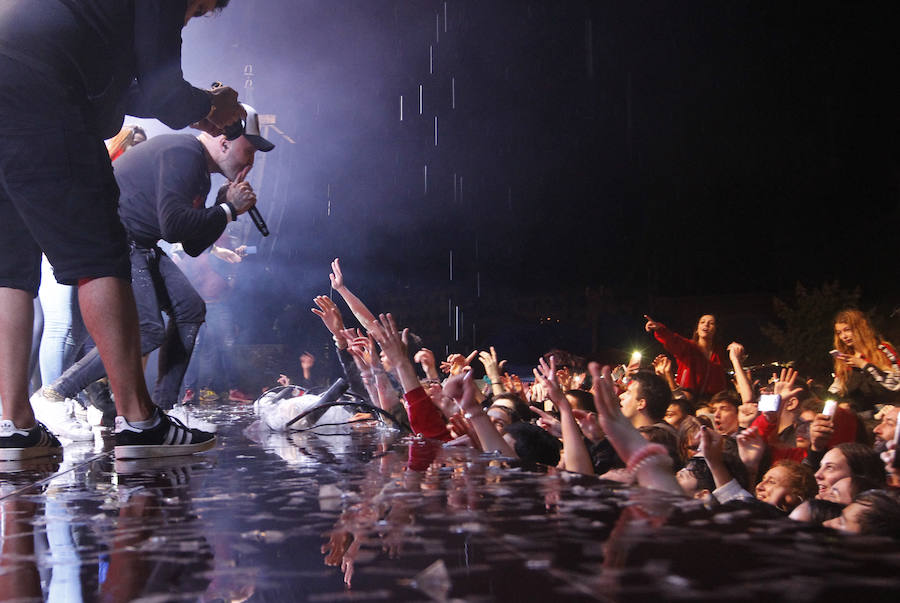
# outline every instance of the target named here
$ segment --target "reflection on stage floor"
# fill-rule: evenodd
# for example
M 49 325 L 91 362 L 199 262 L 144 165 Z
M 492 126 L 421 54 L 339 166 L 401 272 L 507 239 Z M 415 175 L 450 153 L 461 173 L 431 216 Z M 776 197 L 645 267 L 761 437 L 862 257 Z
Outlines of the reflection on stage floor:
M 822 529 L 811 529 L 756 511 L 708 512 L 693 501 L 679 500 L 553 470 L 527 471 L 473 451 L 418 441 L 388 429 L 363 425 L 286 436 L 248 428 L 254 420 L 252 405 L 200 407 L 201 417 L 219 424 L 219 446 L 208 454 L 141 461 L 116 461 L 98 444 L 67 445 L 63 460 L 0 465 L 0 511 L 2 515 L 2 556 L 0 560 L 0 599 L 74 601 L 314 601 L 375 600 L 558 601 L 670 599 L 749 600 L 767 597 L 778 600 L 877 599 L 895 595 L 900 587 L 900 549 L 892 542 L 842 537 Z

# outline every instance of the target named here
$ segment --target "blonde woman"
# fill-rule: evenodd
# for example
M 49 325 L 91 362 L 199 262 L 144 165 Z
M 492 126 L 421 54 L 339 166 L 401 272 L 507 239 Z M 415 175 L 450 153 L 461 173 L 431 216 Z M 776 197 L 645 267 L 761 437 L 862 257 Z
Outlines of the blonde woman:
M 900 399 L 900 366 L 897 359 L 897 353 L 891 344 L 882 340 L 864 314 L 858 310 L 848 309 L 838 312 L 834 322 L 834 381 L 829 388 L 829 392 L 851 400 L 858 411 L 872 410 L 874 403 L 885 403 Z

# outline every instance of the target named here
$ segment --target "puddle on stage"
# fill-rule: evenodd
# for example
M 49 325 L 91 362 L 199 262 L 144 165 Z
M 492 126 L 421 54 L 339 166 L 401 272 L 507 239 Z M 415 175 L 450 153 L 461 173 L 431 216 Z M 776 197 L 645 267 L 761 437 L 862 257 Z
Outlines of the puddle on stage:
M 218 447 L 205 455 L 122 462 L 85 444 L 67 446 L 63 461 L 0 466 L 0 508 L 1 516 L 0 599 L 24 601 L 413 601 L 748 600 L 891 600 L 900 590 L 900 545 L 882 540 L 845 537 L 821 528 L 808 528 L 758 510 L 727 510 L 712 514 L 694 502 L 555 471 L 526 471 L 468 449 L 445 447 L 401 437 L 398 432 L 360 424 L 326 433 L 271 434 L 248 428 L 255 419 L 251 405 L 198 409 L 201 417 L 219 424 Z

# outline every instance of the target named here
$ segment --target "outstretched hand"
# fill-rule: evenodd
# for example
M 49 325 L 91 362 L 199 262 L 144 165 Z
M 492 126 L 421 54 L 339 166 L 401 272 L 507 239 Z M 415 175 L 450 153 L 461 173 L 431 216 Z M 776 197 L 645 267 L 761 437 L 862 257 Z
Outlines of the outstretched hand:
M 408 333 L 409 331 L 406 327 L 401 333 L 398 329 L 391 313 L 385 314 L 380 314 L 379 320 L 372 324 L 369 333 L 379 345 L 387 358 L 394 367 L 398 367 L 404 363 L 408 363 L 407 353 L 408 347 Z
M 441 371 L 452 376 L 460 374 L 461 372 L 470 370 L 470 364 L 479 352 L 475 350 L 465 357 L 460 354 L 450 354 L 447 358 L 447 360 L 441 362 Z
M 571 412 L 571 405 L 562 390 L 559 382 L 556 367 L 555 358 L 551 355 L 549 365 L 542 356 L 539 360 L 539 366 L 533 370 L 536 383 L 540 383 L 542 387 L 546 390 L 549 398 L 560 412 Z
M 621 459 L 627 461 L 636 452 L 648 443 L 645 439 L 622 413 L 619 399 L 615 392 L 609 367 L 605 365 L 601 370 L 597 364 L 593 363 L 589 365 L 593 381 L 592 392 L 599 422 L 604 432 Z
M 655 321 L 650 317 L 648 315 L 644 315 L 644 319 L 647 321 L 645 325 L 645 330 L 648 332 L 652 332 L 657 330 L 661 328 L 662 324 Z
M 331 267 L 332 271 L 329 275 L 332 289 L 340 290 L 345 287 L 343 275 L 341 270 L 339 258 L 335 258 L 331 263 Z
M 312 312 L 321 318 L 326 327 L 332 334 L 336 338 L 341 339 L 341 332 L 344 328 L 342 317 L 337 305 L 327 296 L 320 295 L 315 297 L 313 301 L 319 307 L 315 308 L 310 308 Z
M 499 379 L 504 365 L 506 364 L 506 360 L 498 360 L 498 356 L 495 349 L 492 345 L 489 352 L 485 351 L 478 352 L 478 358 L 484 367 L 485 373 L 491 381 Z
M 803 392 L 803 386 L 795 387 L 795 383 L 798 375 L 797 371 L 791 368 L 786 368 L 781 370 L 778 380 L 773 387 L 773 392 L 781 397 L 783 405 L 785 401 L 798 395 Z
M 739 455 L 742 461 L 749 471 L 754 475 L 757 473 L 766 448 L 766 443 L 756 427 L 751 427 L 739 433 L 735 438 L 737 443 Z

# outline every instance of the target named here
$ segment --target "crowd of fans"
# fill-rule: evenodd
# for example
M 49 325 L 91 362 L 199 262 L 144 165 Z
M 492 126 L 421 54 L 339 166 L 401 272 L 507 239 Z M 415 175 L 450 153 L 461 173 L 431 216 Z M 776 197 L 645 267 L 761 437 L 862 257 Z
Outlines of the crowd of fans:
M 556 349 L 538 360 L 531 379 L 509 374 L 495 349 L 452 355 L 440 362 L 411 330 L 398 326 L 390 313 L 375 316 L 347 286 L 338 259 L 332 263 L 331 283 L 361 326 L 349 329 L 336 302 L 327 296 L 316 296 L 313 311 L 331 333 L 349 387 L 420 437 L 497 453 L 529 465 L 537 463 L 702 500 L 707 507 L 752 505 L 765 512 L 844 531 L 900 538 L 900 471 L 895 462 L 897 403 L 900 398 L 900 368 L 894 348 L 879 337 L 864 314 L 851 308 L 837 314 L 834 325 L 834 381 L 828 386 L 800 379 L 797 371 L 787 366 L 760 380 L 743 366 L 746 355 L 741 343 L 719 344 L 715 316 L 702 315 L 692 338 L 685 338 L 647 315 L 645 327 L 666 349 L 645 369 L 636 353 L 628 363 L 611 369 Z M 476 361 L 483 366 L 485 380 L 474 379 Z

